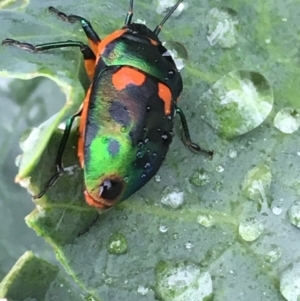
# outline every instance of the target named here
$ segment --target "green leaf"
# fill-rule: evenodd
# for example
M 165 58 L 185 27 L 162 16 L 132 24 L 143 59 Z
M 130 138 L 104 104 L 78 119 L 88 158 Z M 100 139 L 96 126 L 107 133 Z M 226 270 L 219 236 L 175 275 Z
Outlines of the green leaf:
M 201 2 L 190 0 L 187 7 L 178 17 L 169 19 L 161 35 L 162 40 L 177 40 L 185 46 L 189 54 L 189 60 L 182 72 L 185 87 L 179 104 L 186 114 L 193 139 L 203 147 L 215 150 L 212 161 L 204 155 L 191 154 L 181 143 L 179 124 L 174 127 L 176 135 L 166 159 L 157 176 L 128 200 L 109 212 L 101 215 L 97 223 L 84 235 L 77 237 L 93 220 L 96 212 L 85 204 L 82 194 L 84 184 L 76 156 L 77 132 L 73 132 L 64 157 L 64 165 L 68 170 L 37 204 L 37 209 L 27 217 L 27 224 L 54 246 L 58 258 L 79 285 L 96 300 L 202 300 L 208 298 L 220 301 L 241 299 L 246 300 L 298 301 L 300 295 L 299 286 L 300 263 L 299 258 L 300 241 L 298 203 L 300 191 L 299 164 L 300 133 L 297 129 L 299 117 L 300 74 L 298 51 L 298 39 L 300 6 L 297 0 L 250 1 L 230 0 L 222 4 L 218 1 Z M 0 75 L 26 79 L 42 75 L 55 80 L 66 94 L 68 101 L 66 106 L 37 141 L 34 152 L 28 151 L 20 172 L 20 178 L 32 177 L 21 182 L 36 194 L 54 172 L 54 161 L 62 132 L 53 130 L 63 119 L 77 110 L 83 98 L 80 76 L 80 52 L 66 50 L 37 54 L 28 53 L 11 47 L 2 47 L 0 51 Z M 72 39 L 86 41 L 78 24 L 67 24 L 48 14 L 44 2 L 34 0 L 25 7 L 0 12 L 1 36 L 33 43 L 39 43 Z M 108 3 L 98 0 L 72 2 L 68 0 L 58 3 L 51 3 L 64 12 L 82 15 L 90 20 L 101 37 L 122 26 L 128 6 L 127 0 Z M 234 95 L 257 92 L 256 99 L 267 99 L 273 107 L 269 116 L 248 126 L 247 121 L 248 111 L 232 123 L 227 124 L 240 107 L 227 94 L 233 90 L 239 90 Z M 146 20 L 149 27 L 154 28 L 163 17 L 155 12 L 159 1 L 141 3 L 136 1 L 134 18 Z M 241 75 L 237 85 L 230 81 L 222 95 L 212 98 L 212 106 L 207 106 L 210 91 L 214 91 L 219 80 L 228 75 Z M 246 124 L 246 131 L 231 130 L 242 123 Z M 278 112 L 285 112 L 279 124 L 274 117 Z M 217 107 L 229 102 L 232 107 Z M 248 96 L 247 109 L 253 104 Z M 48 146 L 38 160 L 49 139 Z M 208 116 L 215 118 L 213 124 Z
M 46 293 L 49 288 L 50 284 L 54 281 L 59 271 L 59 269 L 45 261 L 38 258 L 31 252 L 26 252 L 18 260 L 13 268 L 9 273 L 3 280 L 0 285 L 0 297 L 4 297 L 9 298 L 16 300 L 22 300 L 28 298 L 34 298 L 37 300 L 44 300 Z
M 5 297 L 10 300 L 21 301 L 41 301 L 45 300 L 60 301 L 58 300 L 71 301 L 82 300 L 85 295 L 77 286 L 71 283 L 69 278 L 64 273 L 60 271 L 58 267 L 51 264 L 37 257 L 31 252 L 28 251 L 23 254 L 0 284 L 0 298 Z

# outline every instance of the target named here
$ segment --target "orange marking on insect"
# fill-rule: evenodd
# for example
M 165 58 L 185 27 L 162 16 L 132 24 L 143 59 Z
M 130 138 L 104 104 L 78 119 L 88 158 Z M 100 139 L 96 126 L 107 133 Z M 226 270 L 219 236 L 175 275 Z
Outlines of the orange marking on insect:
M 109 206 L 105 206 L 107 205 L 101 203 L 96 200 L 94 200 L 94 198 L 89 194 L 87 190 L 85 190 L 84 193 L 86 203 L 90 206 L 98 208 L 105 209 L 109 208 Z
M 86 72 L 89 78 L 92 79 L 93 79 L 95 70 L 95 60 L 92 59 L 88 59 L 84 61 L 85 67 Z
M 145 81 L 146 79 L 146 75 L 140 71 L 139 70 L 128 67 L 121 67 L 120 69 L 113 74 L 112 79 L 113 84 L 116 89 L 120 91 L 130 84 L 133 84 L 137 86 L 141 86 Z
M 100 42 L 98 42 L 98 43 L 94 41 L 89 39 L 89 41 L 88 39 L 89 45 L 92 50 L 94 54 L 97 54 L 99 45 L 102 43 Z
M 158 83 L 158 94 L 160 98 L 164 101 L 165 108 L 164 109 L 165 115 L 169 115 L 171 112 L 172 98 L 172 94 L 170 88 L 165 85 L 161 83 Z
M 77 154 L 82 170 L 84 167 L 84 149 L 85 135 L 85 131 L 87 119 L 88 110 L 88 106 L 90 98 L 91 90 L 91 86 L 90 86 L 87 92 L 84 100 L 83 103 L 82 111 L 80 119 L 79 130 L 78 149 Z
M 148 38 L 151 44 L 155 46 L 158 46 L 158 42 L 150 38 Z
M 96 55 L 97 56 L 97 60 L 96 61 L 98 62 L 100 58 L 102 53 L 104 52 L 107 45 L 114 41 L 116 39 L 123 35 L 127 30 L 128 29 L 121 29 L 117 30 L 102 40 L 101 43 L 98 44 L 94 46 L 92 44 L 92 49 Z M 93 46 L 94 47 L 95 47 L 95 52 L 94 50 Z

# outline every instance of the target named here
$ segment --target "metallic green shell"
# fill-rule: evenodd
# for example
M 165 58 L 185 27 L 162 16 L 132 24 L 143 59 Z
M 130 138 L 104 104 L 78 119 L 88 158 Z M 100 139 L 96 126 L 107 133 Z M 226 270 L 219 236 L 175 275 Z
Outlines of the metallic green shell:
M 93 84 L 88 113 L 84 150 L 85 154 L 85 162 L 84 175 L 87 192 L 94 198 L 103 192 L 103 186 L 109 186 L 112 179 L 118 179 L 122 185 L 122 192 L 117 191 L 115 196 L 110 196 L 114 203 L 123 201 L 141 187 L 155 175 L 165 157 L 172 139 L 173 118 L 174 112 L 166 117 L 164 113 L 164 101 L 158 97 L 158 81 L 149 75 L 141 86 L 130 84 L 120 91 L 116 90 L 112 83 L 112 75 L 122 67 L 107 67 L 99 73 Z

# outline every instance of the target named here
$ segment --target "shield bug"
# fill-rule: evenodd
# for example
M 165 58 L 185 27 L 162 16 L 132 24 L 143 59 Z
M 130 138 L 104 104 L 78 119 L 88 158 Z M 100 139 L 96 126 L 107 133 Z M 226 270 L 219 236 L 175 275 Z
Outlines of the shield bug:
M 162 27 L 183 0 L 179 0 L 169 11 L 158 26 L 153 31 L 144 25 L 132 22 L 134 1 L 130 0 L 129 10 L 126 16 L 125 25 L 102 40 L 95 31 L 89 21 L 77 15 L 68 15 L 50 6 L 49 11 L 55 14 L 64 21 L 72 23 L 79 21 L 88 39 L 88 45 L 77 41 L 67 41 L 47 43 L 37 45 L 21 42 L 11 39 L 4 39 L 2 45 L 12 45 L 31 52 L 42 52 L 57 48 L 76 47 L 82 52 L 84 60 L 86 72 L 91 82 L 82 105 L 77 114 L 69 118 L 58 150 L 56 162 L 56 173 L 49 179 L 44 188 L 35 198 L 41 198 L 64 172 L 62 158 L 74 119 L 80 117 L 78 148 L 78 157 L 84 173 L 85 199 L 88 205 L 105 210 L 126 199 L 149 181 L 156 173 L 164 160 L 172 140 L 172 132 L 174 124 L 174 115 L 178 114 L 182 123 L 184 142 L 189 149 L 195 152 L 205 152 L 212 155 L 212 151 L 205 150 L 191 140 L 185 116 L 182 110 L 178 107 L 177 102 L 183 87 L 182 78 L 172 58 L 158 37 Z

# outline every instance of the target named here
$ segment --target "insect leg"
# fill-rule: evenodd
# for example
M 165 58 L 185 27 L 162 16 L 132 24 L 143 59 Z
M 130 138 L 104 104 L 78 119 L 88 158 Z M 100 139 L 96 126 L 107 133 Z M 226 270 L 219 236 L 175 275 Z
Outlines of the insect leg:
M 49 50 L 58 48 L 71 47 L 78 47 L 82 53 L 84 58 L 85 66 L 86 71 L 90 79 L 91 78 L 93 77 L 95 65 L 96 57 L 94 53 L 91 48 L 87 45 L 81 42 L 77 41 L 67 41 L 53 42 L 35 45 L 34 45 L 27 43 L 23 43 L 13 39 L 6 39 L 2 41 L 2 45 L 12 45 L 17 47 L 28 51 L 37 53 L 38 52 L 43 52 Z
M 99 217 L 100 214 L 98 212 L 95 217 L 89 225 L 88 227 L 78 233 L 77 237 L 81 236 L 88 232 L 94 225 L 97 221 Z
M 97 53 L 97 47 L 101 40 L 100 38 L 93 28 L 89 21 L 84 18 L 77 15 L 67 15 L 64 13 L 51 6 L 47 9 L 49 9 L 49 11 L 55 14 L 62 20 L 71 23 L 78 21 L 80 22 L 83 29 L 89 41 L 89 43 L 94 53 Z
M 70 117 L 67 121 L 65 129 L 62 137 L 60 142 L 56 157 L 55 163 L 56 169 L 56 173 L 49 179 L 40 193 L 32 197 L 35 199 L 38 199 L 42 197 L 46 192 L 49 188 L 53 186 L 61 175 L 63 174 L 64 170 L 62 162 L 62 159 L 68 139 L 71 131 L 72 125 L 76 117 L 78 117 L 81 115 L 82 109 L 75 114 Z
M 183 112 L 180 108 L 175 105 L 176 114 L 177 113 L 179 114 L 182 125 L 183 131 L 183 141 L 186 146 L 192 151 L 197 153 L 202 152 L 209 154 L 211 156 L 213 156 L 213 151 L 204 149 L 202 148 L 197 144 L 193 142 L 192 141 L 190 135 L 186 118 Z

